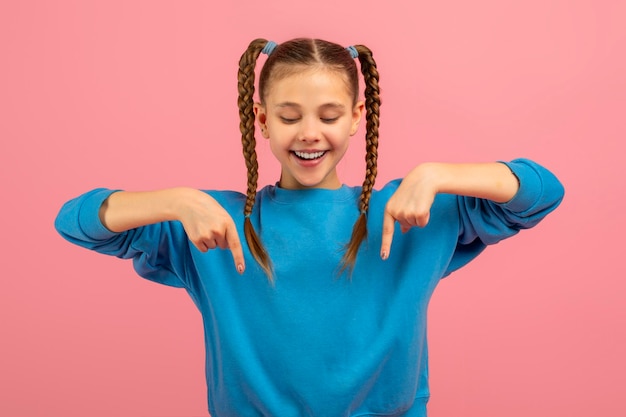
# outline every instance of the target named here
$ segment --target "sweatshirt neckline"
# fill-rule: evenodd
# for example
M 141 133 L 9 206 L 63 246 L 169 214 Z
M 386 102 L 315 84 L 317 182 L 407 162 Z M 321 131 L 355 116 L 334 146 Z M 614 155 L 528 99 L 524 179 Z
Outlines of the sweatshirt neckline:
M 271 199 L 279 203 L 288 204 L 299 203 L 304 202 L 308 204 L 317 202 L 324 203 L 332 202 L 353 201 L 357 191 L 354 187 L 350 187 L 344 184 L 339 189 L 325 189 L 321 188 L 303 189 L 285 189 L 280 187 L 276 184 L 268 187 L 268 192 Z

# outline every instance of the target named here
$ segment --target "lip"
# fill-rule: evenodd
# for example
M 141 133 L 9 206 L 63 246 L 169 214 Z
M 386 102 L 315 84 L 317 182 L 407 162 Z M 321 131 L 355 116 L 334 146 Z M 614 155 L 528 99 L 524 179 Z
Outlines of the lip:
M 291 152 L 298 152 L 309 153 L 324 152 L 328 151 L 328 149 L 292 149 Z
M 294 150 L 290 151 L 290 155 L 292 160 L 293 160 L 300 166 L 309 168 L 314 167 L 320 164 L 326 157 L 329 151 L 327 150 L 312 150 L 306 149 L 308 150 L 297 150 L 297 152 L 312 153 L 323 152 L 324 154 L 320 157 L 316 159 L 306 160 L 300 158 L 296 155 Z

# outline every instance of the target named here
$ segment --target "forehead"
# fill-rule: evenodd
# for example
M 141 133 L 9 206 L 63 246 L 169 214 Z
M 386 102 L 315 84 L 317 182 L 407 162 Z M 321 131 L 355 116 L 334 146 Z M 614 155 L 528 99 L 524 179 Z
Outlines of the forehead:
M 302 105 L 308 103 L 344 103 L 353 101 L 353 93 L 347 80 L 346 75 L 339 71 L 322 68 L 306 68 L 299 71 L 295 71 L 273 79 L 268 83 L 265 100 L 275 105 L 279 103 L 294 103 Z

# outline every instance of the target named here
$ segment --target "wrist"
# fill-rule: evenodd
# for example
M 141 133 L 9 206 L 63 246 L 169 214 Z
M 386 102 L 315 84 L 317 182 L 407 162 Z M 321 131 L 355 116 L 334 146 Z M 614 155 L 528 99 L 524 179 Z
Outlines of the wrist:
M 450 176 L 445 166 L 449 164 L 434 162 L 425 162 L 417 166 L 410 174 L 421 187 L 427 187 L 434 193 L 441 193 L 448 192 L 450 185 Z
M 183 213 L 189 210 L 190 205 L 192 205 L 194 200 L 194 195 L 198 192 L 195 189 L 187 187 L 174 187 L 176 188 L 171 188 L 160 191 L 162 204 L 161 203 L 163 217 L 167 220 L 181 220 Z

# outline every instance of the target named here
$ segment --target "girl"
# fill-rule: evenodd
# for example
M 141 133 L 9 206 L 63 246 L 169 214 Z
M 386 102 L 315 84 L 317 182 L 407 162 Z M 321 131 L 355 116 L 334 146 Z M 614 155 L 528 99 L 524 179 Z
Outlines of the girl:
M 364 46 L 346 48 L 323 40 L 297 39 L 278 45 L 261 39 L 253 41 L 241 58 L 239 73 L 239 104 L 244 155 L 248 169 L 247 194 L 178 188 L 147 192 L 130 192 L 96 189 L 66 203 L 57 217 L 56 228 L 67 240 L 102 253 L 133 259 L 136 271 L 146 279 L 186 289 L 203 316 L 206 345 L 206 371 L 209 413 L 213 416 L 425 416 L 429 396 L 427 363 L 426 316 L 428 302 L 439 280 L 472 260 L 488 245 L 535 225 L 558 205 L 564 193 L 561 184 L 549 171 L 525 158 L 506 163 L 462 164 L 425 163 L 417 166 L 404 177 L 375 192 L 379 110 L 378 72 L 370 50 Z M 366 146 L 367 173 L 362 188 L 342 186 L 336 170 L 365 110 L 367 123 Z M 254 128 L 255 120 L 282 168 L 277 186 L 268 186 L 258 191 Z M 255 62 L 262 51 L 269 55 L 259 77 L 259 102 L 253 103 Z M 357 55 L 365 81 L 365 102 L 358 101 Z M 394 235 L 396 221 L 403 233 Z

